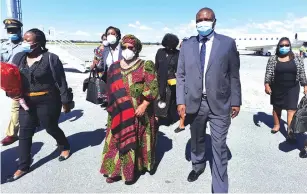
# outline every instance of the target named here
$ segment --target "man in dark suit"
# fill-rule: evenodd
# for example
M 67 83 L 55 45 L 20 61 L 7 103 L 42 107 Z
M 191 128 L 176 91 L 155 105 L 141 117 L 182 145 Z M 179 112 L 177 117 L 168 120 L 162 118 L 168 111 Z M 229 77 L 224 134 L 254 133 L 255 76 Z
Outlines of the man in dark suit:
M 205 170 L 205 139 L 207 122 L 209 122 L 211 132 L 213 157 L 212 176 L 212 186 L 213 192 L 224 193 L 228 193 L 228 184 L 227 165 L 228 161 L 226 141 L 228 130 L 231 122 L 231 118 L 235 118 L 239 114 L 241 103 L 241 87 L 239 71 L 240 65 L 240 61 L 235 42 L 232 38 L 215 33 L 214 29 L 216 22 L 215 14 L 211 8 L 203 8 L 196 14 L 196 25 L 199 35 L 190 37 L 188 40 L 183 41 L 179 56 L 177 72 L 177 109 L 180 116 L 183 117 L 187 114 L 187 118 L 191 123 L 190 127 L 191 133 L 191 157 L 193 169 L 188 176 L 188 181 L 192 182 L 198 179 L 199 175 Z

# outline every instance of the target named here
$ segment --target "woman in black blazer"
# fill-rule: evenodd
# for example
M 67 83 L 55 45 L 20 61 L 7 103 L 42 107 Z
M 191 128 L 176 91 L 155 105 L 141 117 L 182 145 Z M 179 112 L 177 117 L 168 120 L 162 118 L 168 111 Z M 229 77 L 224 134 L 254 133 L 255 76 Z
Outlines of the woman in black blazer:
M 179 45 L 179 40 L 177 36 L 173 34 L 168 33 L 164 37 L 162 41 L 162 46 L 165 48 L 160 48 L 157 52 L 155 59 L 155 64 L 158 78 L 159 88 L 159 98 L 156 103 L 156 113 L 157 117 L 167 117 L 171 123 L 175 123 L 176 113 L 176 74 L 179 55 L 179 51 L 176 47 Z M 175 129 L 176 134 L 177 133 L 185 129 L 183 118 L 180 121 L 179 127 Z

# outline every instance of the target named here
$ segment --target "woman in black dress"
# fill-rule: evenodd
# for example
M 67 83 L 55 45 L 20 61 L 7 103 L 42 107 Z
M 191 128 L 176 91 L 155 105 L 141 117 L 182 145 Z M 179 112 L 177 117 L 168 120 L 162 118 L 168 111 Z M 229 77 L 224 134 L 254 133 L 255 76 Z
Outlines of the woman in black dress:
M 156 102 L 156 117 L 167 117 L 171 123 L 174 123 L 176 116 L 176 76 L 177 66 L 179 55 L 179 50 L 175 48 L 179 45 L 179 40 L 177 36 L 173 34 L 168 33 L 164 37 L 162 41 L 162 46 L 165 47 L 158 50 L 155 59 L 155 65 L 157 72 L 159 88 L 159 98 Z M 177 133 L 184 130 L 185 128 L 183 119 L 180 119 L 179 127 L 175 129 L 176 134 Z
M 276 48 L 276 55 L 271 57 L 268 62 L 266 69 L 265 82 L 265 92 L 271 96 L 271 103 L 273 106 L 274 128 L 271 131 L 273 134 L 279 132 L 280 127 L 281 110 L 287 110 L 288 135 L 287 140 L 295 140 L 290 125 L 294 114 L 297 108 L 299 99 L 300 85 L 304 87 L 304 93 L 307 94 L 307 83 L 303 60 L 292 52 L 290 40 L 286 37 L 281 38 Z

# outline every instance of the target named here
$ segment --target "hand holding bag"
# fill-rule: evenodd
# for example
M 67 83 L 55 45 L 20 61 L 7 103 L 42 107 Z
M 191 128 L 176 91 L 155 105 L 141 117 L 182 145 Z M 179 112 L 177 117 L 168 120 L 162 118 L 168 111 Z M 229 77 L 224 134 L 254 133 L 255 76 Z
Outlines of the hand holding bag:
M 106 84 L 99 75 L 98 75 L 96 70 L 92 70 L 90 73 L 89 78 L 88 78 L 83 82 L 86 82 L 87 88 L 87 93 L 86 100 L 94 104 L 102 104 L 104 101 L 104 95 L 106 92 Z

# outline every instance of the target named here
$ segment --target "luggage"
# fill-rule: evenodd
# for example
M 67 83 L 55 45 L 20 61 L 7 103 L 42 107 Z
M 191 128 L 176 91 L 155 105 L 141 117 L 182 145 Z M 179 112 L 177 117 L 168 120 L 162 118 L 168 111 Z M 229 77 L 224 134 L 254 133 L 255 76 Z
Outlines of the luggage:
M 89 78 L 85 79 L 83 85 L 83 91 L 87 90 L 87 93 L 86 100 L 94 104 L 100 104 L 104 103 L 105 99 L 106 89 L 106 84 L 102 79 L 102 77 L 98 75 L 98 73 L 94 70 L 93 69 L 90 73 Z
M 298 109 L 294 115 L 290 126 L 294 133 L 302 133 L 307 132 L 307 95 L 305 95 L 301 100 L 298 106 Z

